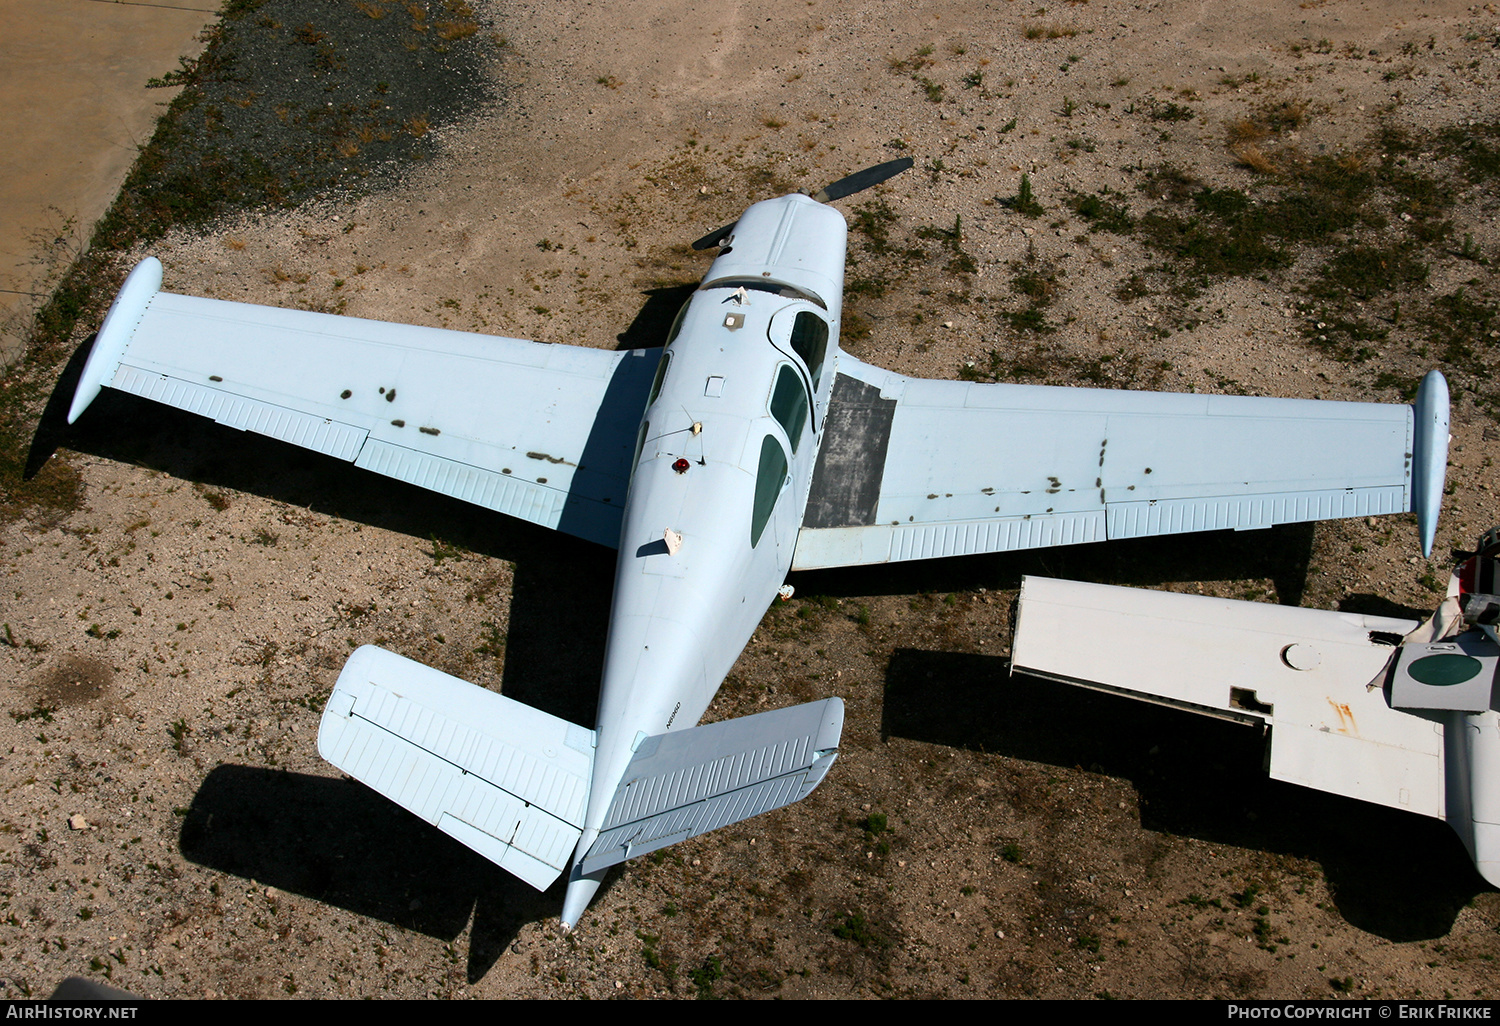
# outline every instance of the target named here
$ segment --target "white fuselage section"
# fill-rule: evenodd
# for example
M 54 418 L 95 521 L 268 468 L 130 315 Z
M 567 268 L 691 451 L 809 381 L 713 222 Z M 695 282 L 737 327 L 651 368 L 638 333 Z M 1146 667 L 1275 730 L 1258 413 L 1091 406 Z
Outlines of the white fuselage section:
M 647 736 L 695 726 L 780 588 L 792 562 L 836 368 L 846 228 L 841 214 L 798 194 L 752 205 L 673 327 L 638 434 L 638 453 L 623 522 L 596 728 L 597 752 L 580 854 L 591 844 L 635 747 Z

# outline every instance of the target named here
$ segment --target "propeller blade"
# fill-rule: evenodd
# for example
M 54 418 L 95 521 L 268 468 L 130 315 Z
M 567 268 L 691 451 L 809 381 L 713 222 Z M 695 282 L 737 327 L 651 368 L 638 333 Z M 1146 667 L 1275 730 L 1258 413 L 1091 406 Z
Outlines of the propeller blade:
M 866 190 L 903 172 L 914 165 L 914 160 L 908 156 L 877 165 L 852 174 L 833 183 L 811 196 L 817 202 L 826 203 Z M 690 244 L 693 250 L 700 251 L 722 245 L 731 235 L 738 222 L 734 222 L 711 232 Z
M 880 164 L 852 174 L 831 184 L 811 197 L 817 201 L 827 203 L 868 189 L 912 167 L 914 163 L 913 158 L 907 157 Z
M 737 223 L 735 222 L 715 230 L 692 243 L 691 248 L 696 251 L 702 251 L 719 245 L 731 234 Z

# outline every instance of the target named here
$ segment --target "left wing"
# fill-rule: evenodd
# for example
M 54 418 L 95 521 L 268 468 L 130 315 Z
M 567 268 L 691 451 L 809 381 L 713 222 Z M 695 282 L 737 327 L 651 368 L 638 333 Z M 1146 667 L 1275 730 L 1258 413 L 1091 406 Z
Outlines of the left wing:
M 795 570 L 1009 550 L 1201 530 L 1259 528 L 1302 521 L 1417 510 L 1424 551 L 1430 551 L 1446 466 L 1449 392 L 1440 373 L 1427 375 L 1415 406 L 926 380 L 895 375 L 842 354 L 794 564 Z
M 162 265 L 149 257 L 130 274 L 96 339 L 67 418 L 71 424 L 106 385 L 340 458 L 370 470 L 612 547 L 617 546 L 637 427 L 661 350 L 607 351 L 178 295 L 160 291 Z

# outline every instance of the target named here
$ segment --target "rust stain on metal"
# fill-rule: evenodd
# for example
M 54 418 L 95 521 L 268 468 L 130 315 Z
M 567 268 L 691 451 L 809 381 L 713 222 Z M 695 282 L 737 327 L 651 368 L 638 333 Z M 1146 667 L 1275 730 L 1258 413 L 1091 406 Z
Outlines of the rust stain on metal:
M 1356 720 L 1349 704 L 1336 702 L 1330 697 L 1327 701 L 1333 709 L 1339 720 L 1338 732 L 1343 734 L 1357 736 L 1359 732 Z

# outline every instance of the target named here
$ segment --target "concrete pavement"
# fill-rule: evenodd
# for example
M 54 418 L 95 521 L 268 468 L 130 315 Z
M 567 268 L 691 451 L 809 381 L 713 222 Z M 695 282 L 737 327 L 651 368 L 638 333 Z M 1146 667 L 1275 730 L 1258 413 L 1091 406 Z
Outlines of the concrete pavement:
M 154 0 L 148 3 L 113 0 L 0 0 L 0 109 L 8 112 L 4 146 L 0 151 L 0 366 L 18 357 L 32 316 L 116 195 L 141 145 L 148 141 L 165 103 L 176 95 L 176 89 L 145 89 L 146 81 L 178 68 L 180 57 L 201 53 L 200 32 L 218 16 L 211 0 Z

